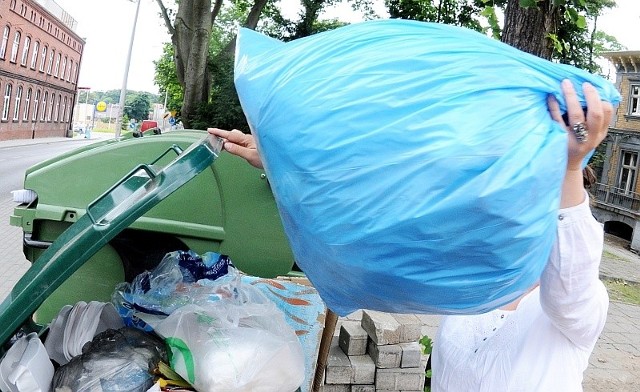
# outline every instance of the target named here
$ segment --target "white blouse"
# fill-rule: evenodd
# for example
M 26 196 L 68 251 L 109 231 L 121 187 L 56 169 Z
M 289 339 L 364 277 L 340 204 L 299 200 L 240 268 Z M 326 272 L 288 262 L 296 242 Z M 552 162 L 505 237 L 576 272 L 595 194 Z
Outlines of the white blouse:
M 588 360 L 605 323 L 608 309 L 608 293 L 599 278 L 599 267 L 603 244 L 603 228 L 591 215 L 587 198 L 581 205 L 559 210 L 557 237 L 538 287 L 525 296 L 514 311 L 495 310 L 482 315 L 442 317 L 432 355 L 432 392 L 470 392 L 529 391 L 533 392 L 582 391 L 583 372 L 588 367 Z

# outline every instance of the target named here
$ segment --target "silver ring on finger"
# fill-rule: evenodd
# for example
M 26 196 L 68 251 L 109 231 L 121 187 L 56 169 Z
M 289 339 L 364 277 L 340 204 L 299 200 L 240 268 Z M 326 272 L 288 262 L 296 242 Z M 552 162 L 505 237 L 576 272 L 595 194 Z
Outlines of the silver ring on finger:
M 576 138 L 579 143 L 584 143 L 588 141 L 588 138 L 589 132 L 584 123 L 582 122 L 577 122 L 571 126 L 571 128 Z

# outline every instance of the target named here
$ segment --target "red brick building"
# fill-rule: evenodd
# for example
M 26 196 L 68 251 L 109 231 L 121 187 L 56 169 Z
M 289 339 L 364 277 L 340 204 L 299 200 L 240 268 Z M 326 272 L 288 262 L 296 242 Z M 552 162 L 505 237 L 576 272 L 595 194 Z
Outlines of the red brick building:
M 73 111 L 77 93 L 77 80 L 85 41 L 74 32 L 77 22 L 52 0 L 0 0 L 0 140 L 64 136 L 71 135 Z

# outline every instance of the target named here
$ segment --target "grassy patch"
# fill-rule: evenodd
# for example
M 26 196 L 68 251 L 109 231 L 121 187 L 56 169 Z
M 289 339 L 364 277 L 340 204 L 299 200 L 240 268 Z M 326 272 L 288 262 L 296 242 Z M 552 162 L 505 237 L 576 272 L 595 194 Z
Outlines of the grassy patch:
M 617 279 L 607 279 L 603 281 L 608 291 L 611 300 L 615 300 L 633 304 L 640 305 L 640 285 L 631 282 L 627 282 L 623 280 Z

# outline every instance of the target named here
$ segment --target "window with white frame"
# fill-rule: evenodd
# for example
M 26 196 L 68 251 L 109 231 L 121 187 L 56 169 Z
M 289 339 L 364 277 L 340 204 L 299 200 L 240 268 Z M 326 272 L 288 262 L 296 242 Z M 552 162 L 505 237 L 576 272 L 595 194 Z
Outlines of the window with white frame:
M 30 68 L 35 70 L 37 65 L 37 60 L 39 48 L 39 42 L 37 41 L 35 41 L 33 47 L 33 49 L 31 61 Z
M 71 58 L 69 65 L 67 73 L 67 76 L 66 79 L 68 83 L 70 80 L 72 68 L 74 63 L 72 59 Z
M 10 32 L 10 28 L 9 26 L 5 26 L 3 33 L 2 40 L 0 44 L 0 59 L 4 59 L 6 55 L 6 51 Z
M 40 72 L 44 72 L 44 69 L 46 61 L 47 49 L 48 49 L 46 45 L 42 47 L 41 61 L 39 69 Z
M 61 121 L 66 122 L 68 118 L 67 115 L 67 98 L 65 95 L 63 102 L 62 108 L 62 112 Z
M 14 36 L 14 40 L 11 53 L 10 60 L 11 62 L 15 63 L 17 60 L 17 56 L 18 54 L 21 37 L 21 32 L 17 31 Z
M 22 53 L 21 60 L 20 64 L 25 67 L 28 59 L 28 55 L 30 47 L 31 38 L 27 36 L 24 40 L 23 50 Z
M 61 95 L 58 95 L 57 99 L 56 100 L 54 115 L 54 119 L 52 119 L 56 122 L 58 122 L 59 118 L 60 103 L 61 99 Z
M 67 62 L 67 57 L 66 55 L 62 61 L 61 69 L 60 74 L 60 79 L 63 80 L 65 79 L 65 73 Z
M 14 104 L 13 122 L 14 121 L 18 121 L 19 117 L 19 113 L 21 105 L 22 94 L 23 88 L 22 86 L 18 86 L 16 93 Z
M 29 115 L 32 91 L 31 87 L 26 92 L 24 104 L 23 118 L 23 122 L 24 122 L 28 121 Z
M 56 57 L 56 60 L 54 70 L 54 76 L 57 77 L 58 77 L 59 73 L 61 59 L 61 55 L 59 52 Z
M 628 114 L 634 116 L 640 116 L 640 83 L 636 84 L 630 84 L 629 105 Z
M 52 49 L 50 52 L 49 59 L 47 67 L 47 74 L 51 75 L 53 67 L 53 63 L 55 54 L 55 50 Z
M 4 121 L 8 120 L 9 113 L 10 107 L 10 100 L 12 89 L 12 85 L 10 84 L 6 84 L 5 86 L 5 90 L 3 102 L 3 107 L 1 120 Z
M 39 106 L 38 105 L 41 91 L 40 90 L 36 90 L 34 97 L 33 108 L 33 112 L 32 121 L 35 122 L 37 121 L 38 111 Z
M 621 150 L 621 159 L 617 185 L 618 192 L 625 194 L 629 194 L 635 191 L 636 176 L 638 159 L 638 152 L 634 151 L 629 151 Z
M 55 98 L 56 98 L 55 94 L 52 93 L 51 95 L 51 99 L 49 101 L 49 107 L 47 117 L 47 121 L 50 122 L 51 122 L 53 113 Z
M 40 112 L 41 110 L 40 117 L 40 121 L 45 121 L 46 117 L 46 105 L 48 97 L 48 92 L 44 92 L 43 98 L 41 103 L 41 107 Z

